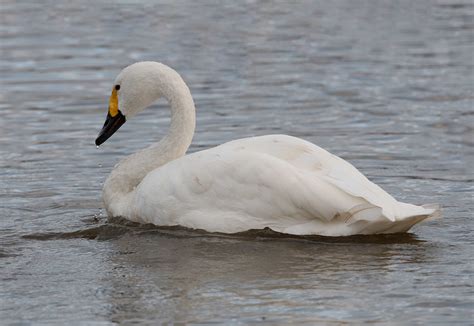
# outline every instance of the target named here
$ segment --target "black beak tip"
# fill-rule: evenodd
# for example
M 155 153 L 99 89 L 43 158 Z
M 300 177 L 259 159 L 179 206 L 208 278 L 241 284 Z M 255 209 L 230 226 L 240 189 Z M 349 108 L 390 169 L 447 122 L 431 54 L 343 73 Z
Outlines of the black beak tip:
M 124 115 L 119 111 L 117 115 L 113 117 L 109 114 L 108 114 L 105 122 L 103 127 L 95 141 L 96 146 L 100 146 L 102 144 L 109 138 L 125 123 L 126 119 Z

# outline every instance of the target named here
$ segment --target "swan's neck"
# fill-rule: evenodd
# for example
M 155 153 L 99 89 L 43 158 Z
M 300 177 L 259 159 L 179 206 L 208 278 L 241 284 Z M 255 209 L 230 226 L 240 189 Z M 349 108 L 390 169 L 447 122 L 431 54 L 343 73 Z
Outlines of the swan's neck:
M 170 127 L 166 136 L 158 142 L 123 159 L 113 170 L 105 182 L 103 192 L 103 198 L 106 208 L 110 215 L 115 216 L 126 216 L 130 217 L 129 211 L 133 197 L 134 190 L 149 172 L 169 162 L 185 155 L 186 152 L 192 141 L 195 128 L 195 107 L 192 97 L 188 88 L 182 79 L 177 75 L 165 88 L 159 91 L 167 100 L 171 108 L 171 120 Z

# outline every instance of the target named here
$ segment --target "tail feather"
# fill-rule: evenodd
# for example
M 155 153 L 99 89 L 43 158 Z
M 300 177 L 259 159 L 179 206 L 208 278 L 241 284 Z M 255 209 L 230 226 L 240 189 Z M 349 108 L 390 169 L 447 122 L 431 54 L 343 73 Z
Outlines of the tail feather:
M 421 206 L 426 209 L 432 211 L 426 219 L 428 221 L 430 221 L 442 218 L 442 210 L 440 205 L 435 203 L 430 203 L 432 204 L 425 204 Z
M 423 221 L 428 221 L 437 219 L 441 218 L 441 209 L 439 204 L 425 204 L 427 205 L 417 206 L 421 208 L 425 211 L 415 214 L 417 215 L 408 216 L 398 221 L 382 233 L 391 233 L 406 232 L 410 229 L 415 225 Z
M 400 203 L 404 209 L 404 214 L 401 218 L 399 217 L 395 220 L 391 220 L 384 216 L 381 220 L 380 217 L 380 213 L 375 219 L 374 217 L 378 214 L 372 214 L 377 212 L 374 207 L 362 207 L 366 209 L 354 209 L 348 221 L 354 223 L 351 225 L 354 229 L 359 228 L 359 229 L 356 233 L 366 234 L 383 233 L 397 233 L 406 232 L 418 223 L 441 218 L 441 212 L 440 205 L 436 204 L 430 204 L 419 206 L 404 203 Z M 369 213 L 363 215 L 359 213 Z M 368 218 L 371 214 L 373 218 Z

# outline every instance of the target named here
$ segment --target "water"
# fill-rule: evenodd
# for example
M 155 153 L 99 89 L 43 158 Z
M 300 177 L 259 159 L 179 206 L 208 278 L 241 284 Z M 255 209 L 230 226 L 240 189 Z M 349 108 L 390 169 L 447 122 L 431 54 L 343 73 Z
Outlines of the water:
M 0 193 L 0 319 L 3 324 L 19 322 L 103 324 L 144 322 L 207 323 L 293 323 L 372 322 L 384 324 L 472 323 L 473 316 L 473 181 L 474 177 L 473 42 L 473 4 L 468 1 L 298 1 L 229 3 L 221 6 L 215 2 L 95 1 L 58 2 L 1 0 Z M 401 201 L 442 204 L 445 219 L 420 225 L 405 235 L 342 238 L 285 238 L 267 232 L 233 236 L 216 236 L 177 228 L 159 229 L 119 222 L 109 223 L 101 209 L 101 184 L 119 158 L 150 144 L 165 133 L 170 116 L 163 102 L 129 122 L 97 151 L 93 142 L 103 123 L 113 80 L 122 67 L 139 60 L 161 60 L 178 70 L 190 86 L 197 106 L 197 132 L 190 152 L 242 137 L 284 132 L 311 141 L 348 160 Z

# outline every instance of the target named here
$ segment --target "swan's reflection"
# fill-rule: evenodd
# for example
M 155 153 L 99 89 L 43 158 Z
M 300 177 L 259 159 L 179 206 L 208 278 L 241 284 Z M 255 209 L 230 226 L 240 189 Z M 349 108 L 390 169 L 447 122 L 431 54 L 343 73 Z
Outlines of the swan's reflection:
M 353 238 L 277 239 L 257 235 L 236 237 L 216 236 L 182 230 L 152 230 L 129 233 L 113 241 L 116 250 L 110 261 L 114 266 L 114 271 L 106 284 L 110 309 L 110 319 L 114 322 L 153 320 L 185 322 L 220 321 L 236 318 L 240 320 L 257 321 L 270 315 L 280 321 L 297 311 L 298 321 L 311 320 L 335 320 L 375 318 L 385 312 L 368 310 L 364 306 L 366 297 L 380 296 L 385 302 L 384 309 L 389 309 L 390 289 L 395 296 L 401 287 L 399 274 L 407 272 L 403 266 L 430 260 L 430 243 L 422 241 L 410 234 Z M 416 296 L 415 290 L 408 295 Z

